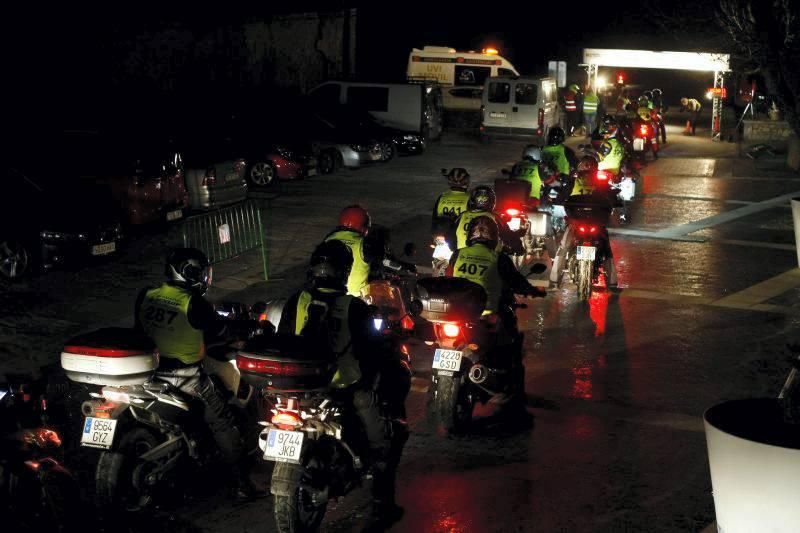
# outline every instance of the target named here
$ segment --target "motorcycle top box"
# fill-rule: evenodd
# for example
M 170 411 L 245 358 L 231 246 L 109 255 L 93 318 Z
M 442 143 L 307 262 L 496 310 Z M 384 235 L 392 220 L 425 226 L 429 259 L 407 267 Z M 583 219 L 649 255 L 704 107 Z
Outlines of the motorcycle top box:
M 464 278 L 435 277 L 420 279 L 417 286 L 419 297 L 423 307 L 420 317 L 430 321 L 447 322 L 474 322 L 479 320 L 486 305 L 487 295 L 485 290 L 479 285 Z
M 598 205 L 598 199 L 590 195 L 577 195 L 569 198 L 564 205 L 567 217 L 575 221 L 581 221 L 602 226 L 606 226 L 610 218 L 612 210 L 611 206 Z
M 158 366 L 159 359 L 155 347 L 150 339 L 128 328 L 102 328 L 73 338 L 66 342 L 61 355 L 61 365 L 70 381 L 99 385 L 125 386 L 142 384 L 149 380 L 153 372 Z
M 236 362 L 244 381 L 254 387 L 275 391 L 298 392 L 311 391 L 326 388 L 330 383 L 336 370 L 335 357 L 325 343 L 294 335 L 259 336 L 249 342 L 237 353 Z

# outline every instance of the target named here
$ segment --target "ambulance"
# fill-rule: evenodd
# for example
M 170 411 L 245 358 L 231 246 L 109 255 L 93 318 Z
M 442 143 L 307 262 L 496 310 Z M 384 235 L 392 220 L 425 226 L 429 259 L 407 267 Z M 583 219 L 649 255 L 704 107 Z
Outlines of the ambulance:
M 520 76 L 512 64 L 501 56 L 496 49 L 488 48 L 481 51 L 460 52 L 451 47 L 425 46 L 421 49 L 413 48 L 409 55 L 407 74 L 408 80 L 436 80 L 443 89 L 443 105 L 445 109 L 462 110 L 479 110 L 481 106 L 481 95 L 485 81 L 492 76 Z

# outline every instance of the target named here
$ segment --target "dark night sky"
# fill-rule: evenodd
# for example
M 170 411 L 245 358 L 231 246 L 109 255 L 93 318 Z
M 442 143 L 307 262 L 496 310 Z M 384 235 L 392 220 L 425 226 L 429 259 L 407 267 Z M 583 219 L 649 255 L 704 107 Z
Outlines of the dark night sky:
M 580 59 L 583 46 L 655 49 L 682 49 L 672 36 L 656 32 L 638 3 L 626 8 L 624 13 L 614 14 L 612 9 L 599 8 L 566 24 L 563 5 L 556 2 L 539 2 L 520 5 L 485 2 L 485 9 L 471 2 L 409 2 L 348 2 L 346 6 L 358 8 L 357 67 L 361 76 L 386 79 L 403 76 L 410 48 L 427 44 L 451 46 L 460 49 L 479 49 L 491 42 L 523 73 L 536 73 L 544 68 L 548 59 L 564 59 L 575 65 Z M 290 9 L 267 5 L 259 10 L 212 12 L 186 7 L 172 13 L 161 10 L 100 11 L 96 10 L 9 14 L 2 36 L 4 77 L 17 81 L 10 86 L 12 110 L 34 113 L 38 109 L 88 105 L 115 106 L 114 99 L 107 89 L 109 66 L 115 59 L 114 45 L 122 38 L 177 22 L 200 35 L 219 25 L 232 24 Z M 286 3 L 293 12 L 321 4 L 331 10 L 343 6 L 343 2 L 300 2 Z M 643 83 L 650 77 L 663 80 L 663 73 L 641 71 L 638 75 Z

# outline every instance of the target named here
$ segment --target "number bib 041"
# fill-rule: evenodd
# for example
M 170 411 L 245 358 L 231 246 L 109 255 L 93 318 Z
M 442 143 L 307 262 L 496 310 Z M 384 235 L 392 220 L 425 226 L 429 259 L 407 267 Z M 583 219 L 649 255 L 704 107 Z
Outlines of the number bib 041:
M 113 420 L 100 418 L 86 417 L 81 438 L 81 446 L 85 446 L 105 449 L 109 449 L 113 442 L 117 421 Z
M 302 450 L 302 446 L 305 434 L 300 431 L 290 431 L 275 429 L 274 428 L 269 430 L 264 450 L 263 458 L 266 460 L 272 460 L 278 462 L 299 463 Z
M 463 352 L 454 350 L 436 349 L 432 365 L 433 369 L 453 372 L 460 370 L 462 356 Z

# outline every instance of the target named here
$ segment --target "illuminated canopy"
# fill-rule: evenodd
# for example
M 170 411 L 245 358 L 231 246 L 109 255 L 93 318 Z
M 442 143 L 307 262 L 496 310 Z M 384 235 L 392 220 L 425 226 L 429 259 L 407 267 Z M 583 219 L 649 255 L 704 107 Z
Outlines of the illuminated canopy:
M 729 54 L 684 52 L 652 51 L 616 49 L 584 49 L 584 63 L 599 66 L 636 68 L 652 68 L 703 71 L 720 72 L 729 71 Z

